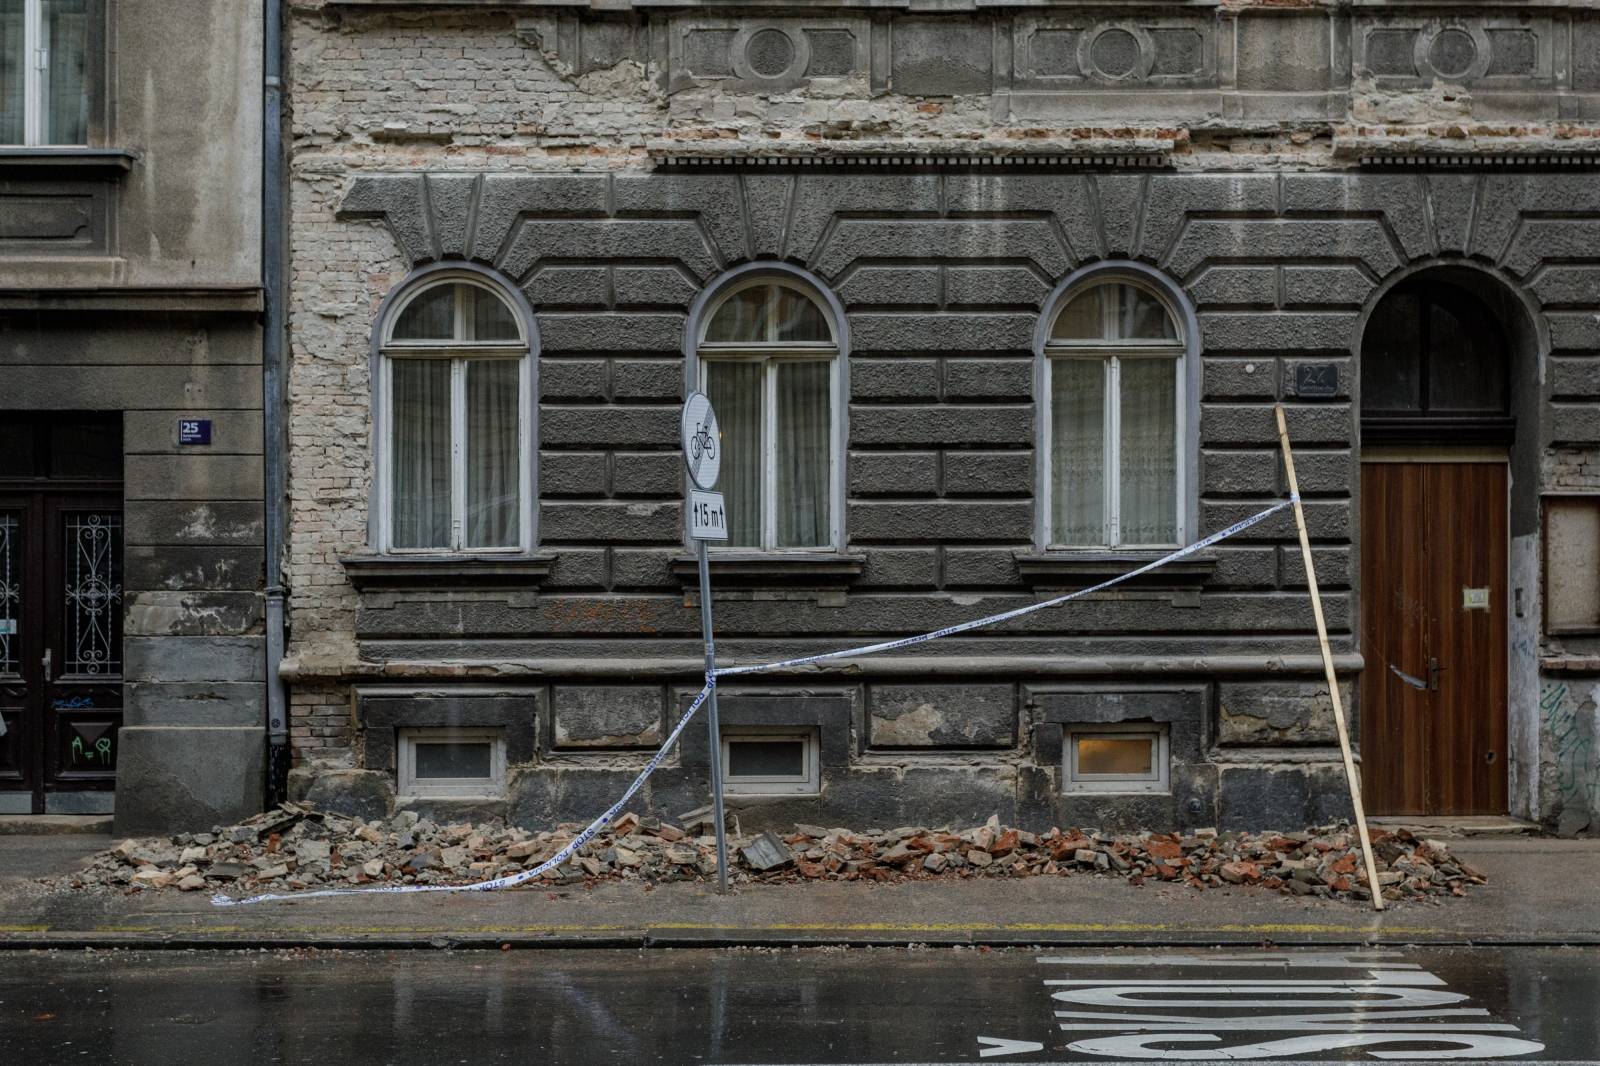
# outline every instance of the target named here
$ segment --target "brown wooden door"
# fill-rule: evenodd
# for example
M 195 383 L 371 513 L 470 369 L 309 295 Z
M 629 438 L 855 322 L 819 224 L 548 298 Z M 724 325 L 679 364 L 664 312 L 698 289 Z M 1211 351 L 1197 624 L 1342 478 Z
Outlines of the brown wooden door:
M 1362 465 L 1361 527 L 1363 652 L 1366 662 L 1361 685 L 1363 796 L 1371 813 L 1399 815 L 1504 814 L 1507 809 L 1506 746 L 1507 656 L 1507 472 L 1504 463 L 1368 463 Z

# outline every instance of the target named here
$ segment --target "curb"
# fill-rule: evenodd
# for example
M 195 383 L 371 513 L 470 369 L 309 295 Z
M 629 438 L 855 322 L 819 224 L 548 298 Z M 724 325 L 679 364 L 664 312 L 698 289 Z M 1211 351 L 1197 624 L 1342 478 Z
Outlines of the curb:
M 700 929 L 659 929 L 540 932 L 536 930 L 495 933 L 436 931 L 361 934 L 304 932 L 245 934 L 130 932 L 48 932 L 0 934 L 0 952 L 26 950 L 279 950 L 305 948 L 328 950 L 603 950 L 856 947 L 860 948 L 961 947 L 1019 948 L 1277 946 L 1302 947 L 1459 947 L 1482 948 L 1553 947 L 1600 947 L 1600 933 L 1518 935 L 1465 933 L 1389 934 L 1379 932 L 1263 934 L 1232 930 L 1159 931 L 1141 934 L 1076 932 L 1068 935 L 979 926 L 964 930 L 888 932 L 867 935 L 852 930 Z

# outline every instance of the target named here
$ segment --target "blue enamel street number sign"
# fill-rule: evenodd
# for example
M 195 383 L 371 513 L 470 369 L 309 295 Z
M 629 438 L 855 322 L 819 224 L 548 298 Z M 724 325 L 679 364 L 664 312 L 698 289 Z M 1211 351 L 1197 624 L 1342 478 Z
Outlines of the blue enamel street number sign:
M 210 445 L 212 438 L 212 421 L 208 419 L 180 419 L 178 425 L 178 444 L 183 445 Z

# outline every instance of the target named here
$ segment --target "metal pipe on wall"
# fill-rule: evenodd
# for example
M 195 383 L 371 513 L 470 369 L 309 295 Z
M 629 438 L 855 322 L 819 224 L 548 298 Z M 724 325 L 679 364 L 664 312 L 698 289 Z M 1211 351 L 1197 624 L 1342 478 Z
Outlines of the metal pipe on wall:
M 263 0 L 264 21 L 261 240 L 264 299 L 263 352 L 265 653 L 267 758 L 265 792 L 269 808 L 287 798 L 286 789 L 290 755 L 286 688 L 280 670 L 285 648 L 285 600 L 281 568 L 285 492 L 283 424 L 283 371 L 286 319 L 284 280 L 286 247 L 282 130 L 283 74 L 282 0 Z

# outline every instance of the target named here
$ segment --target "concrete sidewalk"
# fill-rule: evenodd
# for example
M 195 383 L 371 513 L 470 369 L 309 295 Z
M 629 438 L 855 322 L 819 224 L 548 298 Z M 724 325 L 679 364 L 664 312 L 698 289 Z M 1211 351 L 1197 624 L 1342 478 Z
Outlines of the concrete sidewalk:
M 720 899 L 710 884 L 674 883 L 649 889 L 635 882 L 462 894 L 383 894 L 218 908 L 202 893 L 49 890 L 34 879 L 73 871 L 89 853 L 115 843 L 110 837 L 0 837 L 0 947 L 226 947 L 307 945 L 323 947 L 612 947 L 805 944 L 1109 944 L 1600 943 L 1600 842 L 1490 837 L 1451 841 L 1452 850 L 1490 877 L 1465 899 L 1393 904 L 1382 914 L 1352 903 L 1285 896 L 1255 888 L 1193 889 L 1163 883 L 1135 888 L 1118 878 L 1091 876 L 923 881 L 894 885 L 833 882 L 745 886 Z

